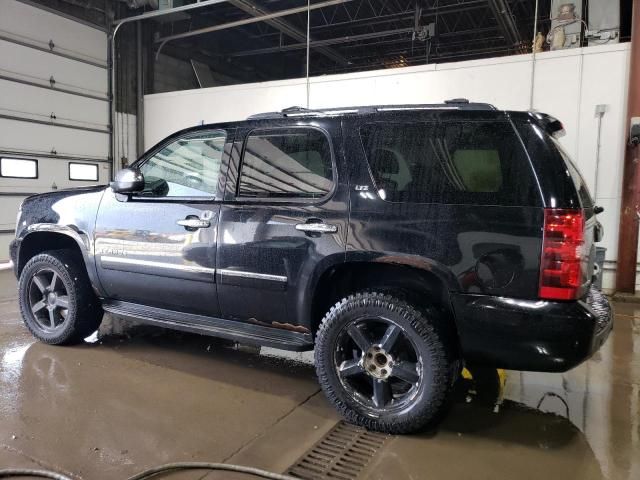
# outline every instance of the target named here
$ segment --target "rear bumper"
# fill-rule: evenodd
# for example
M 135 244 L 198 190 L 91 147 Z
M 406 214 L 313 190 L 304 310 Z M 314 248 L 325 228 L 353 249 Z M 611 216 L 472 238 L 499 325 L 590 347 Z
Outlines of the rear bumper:
M 535 301 L 480 295 L 456 294 L 453 298 L 453 305 L 463 353 L 466 360 L 499 368 L 528 371 L 564 372 L 585 361 L 599 349 L 606 340 L 613 327 L 613 314 L 607 298 L 595 289 L 591 289 L 588 295 L 582 300 L 570 302 Z

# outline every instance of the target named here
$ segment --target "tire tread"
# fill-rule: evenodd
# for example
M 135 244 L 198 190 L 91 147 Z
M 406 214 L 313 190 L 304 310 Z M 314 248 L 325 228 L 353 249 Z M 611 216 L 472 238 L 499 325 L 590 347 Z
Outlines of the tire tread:
M 318 378 L 324 392 L 328 399 L 347 421 L 371 430 L 395 434 L 413 433 L 424 429 L 439 419 L 440 414 L 445 410 L 452 384 L 452 373 L 455 369 L 451 367 L 453 355 L 452 350 L 443 339 L 447 338 L 440 329 L 440 315 L 435 308 L 423 306 L 419 309 L 391 294 L 366 291 L 349 295 L 332 306 L 321 322 L 317 334 L 315 360 Z M 339 321 L 340 317 L 354 310 L 372 306 L 386 309 L 399 315 L 405 319 L 426 344 L 433 364 L 439 367 L 433 373 L 432 394 L 429 401 L 415 407 L 407 415 L 391 419 L 373 418 L 363 415 L 354 409 L 341 398 L 339 387 L 335 386 L 327 374 L 327 369 L 332 367 L 323 364 L 327 346 L 324 341 L 328 333 Z
M 20 310 L 25 324 L 29 331 L 39 340 L 44 343 L 59 345 L 66 345 L 78 343 L 95 331 L 101 323 L 103 312 L 98 299 L 93 291 L 83 262 L 78 253 L 70 250 L 50 250 L 39 254 L 31 258 L 22 270 L 18 285 Z M 27 289 L 27 283 L 30 277 L 30 272 L 37 265 L 45 266 L 43 264 L 54 267 L 59 271 L 66 281 L 71 283 L 74 288 L 74 292 L 67 291 L 69 299 L 69 314 L 73 316 L 65 329 L 55 336 L 45 335 L 34 326 L 30 319 L 31 315 Z

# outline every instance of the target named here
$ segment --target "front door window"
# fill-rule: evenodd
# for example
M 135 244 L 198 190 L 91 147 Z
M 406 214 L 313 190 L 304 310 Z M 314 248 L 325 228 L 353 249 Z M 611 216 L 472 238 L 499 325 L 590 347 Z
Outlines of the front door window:
M 214 197 L 218 189 L 218 183 L 220 179 L 221 164 L 226 138 L 226 133 L 222 131 L 210 131 L 200 133 L 179 139 L 163 147 L 141 165 L 140 169 L 145 179 L 145 188 L 138 196 L 143 197 L 170 198 L 191 197 Z

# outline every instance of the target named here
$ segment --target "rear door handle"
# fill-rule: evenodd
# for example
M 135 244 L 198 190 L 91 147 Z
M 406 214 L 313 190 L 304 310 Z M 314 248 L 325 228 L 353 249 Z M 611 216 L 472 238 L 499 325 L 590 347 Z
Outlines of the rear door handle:
M 296 230 L 301 231 L 307 233 L 337 233 L 337 226 L 320 222 L 308 222 L 295 225 Z
M 190 230 L 195 230 L 203 228 L 207 228 L 211 225 L 209 220 L 199 218 L 194 216 L 195 217 L 188 217 L 183 220 L 178 220 L 176 223 L 181 226 L 185 227 L 185 229 Z

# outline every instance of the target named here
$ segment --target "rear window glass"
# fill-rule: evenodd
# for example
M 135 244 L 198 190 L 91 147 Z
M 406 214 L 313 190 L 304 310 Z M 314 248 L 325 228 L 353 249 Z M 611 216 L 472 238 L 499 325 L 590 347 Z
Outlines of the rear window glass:
M 369 124 L 362 127 L 360 133 L 371 173 L 379 196 L 384 200 L 392 202 L 504 204 L 508 205 L 529 204 L 527 200 L 533 190 L 532 172 L 523 148 L 511 126 L 506 122 L 467 122 L 429 123 Z
M 552 141 L 561 155 L 564 161 L 568 171 L 575 186 L 583 208 L 593 208 L 594 204 L 592 197 L 587 185 L 578 169 L 573 162 L 570 157 L 561 144 L 556 138 L 549 136 Z

